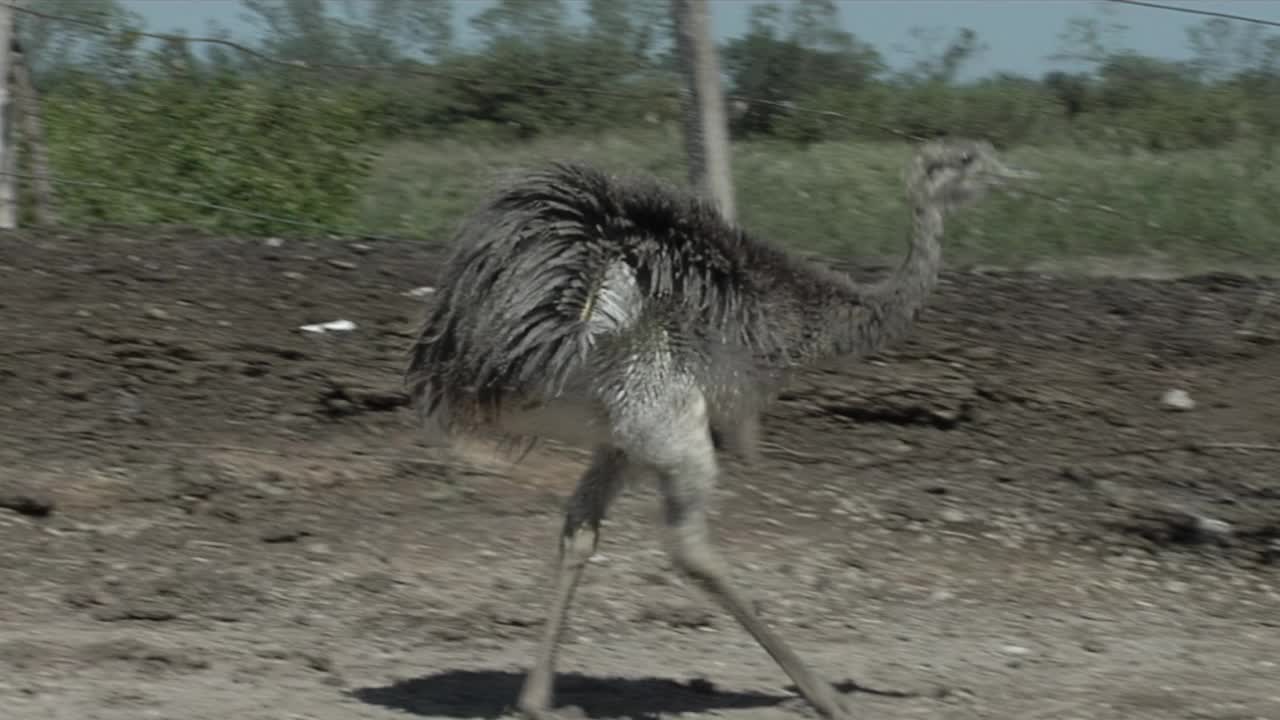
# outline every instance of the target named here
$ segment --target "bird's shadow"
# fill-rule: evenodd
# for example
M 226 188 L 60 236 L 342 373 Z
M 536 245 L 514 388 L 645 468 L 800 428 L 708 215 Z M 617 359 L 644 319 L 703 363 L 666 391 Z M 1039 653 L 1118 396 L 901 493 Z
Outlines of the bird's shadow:
M 720 691 L 706 680 L 694 680 L 687 683 L 657 678 L 591 677 L 573 673 L 557 674 L 555 685 L 555 705 L 560 708 L 572 706 L 579 708 L 590 718 L 655 718 L 660 715 L 775 706 L 794 699 L 795 695 L 773 695 L 751 692 Z M 423 716 L 459 718 L 498 718 L 511 712 L 525 674 L 499 671 L 469 671 L 453 670 L 382 686 L 358 688 L 349 691 L 352 697 L 366 703 Z

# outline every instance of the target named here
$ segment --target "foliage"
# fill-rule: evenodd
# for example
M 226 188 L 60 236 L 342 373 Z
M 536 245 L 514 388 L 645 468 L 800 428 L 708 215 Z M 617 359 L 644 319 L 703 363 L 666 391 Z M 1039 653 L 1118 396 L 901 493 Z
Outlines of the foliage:
M 1258 147 L 1244 142 L 1229 146 L 1170 154 L 1088 154 L 1071 147 L 1018 147 L 1005 152 L 1011 162 L 1040 171 L 1044 178 L 1035 190 L 1053 200 L 999 194 L 949 220 L 945 251 L 952 266 L 979 265 L 1071 267 L 1084 270 L 1117 258 L 1173 271 L 1194 267 L 1243 267 L 1264 261 L 1274 268 L 1280 252 L 1274 228 L 1280 221 L 1280 165 L 1256 163 Z M 902 253 L 910 223 L 901 177 L 911 149 L 904 143 L 856 139 L 799 145 L 760 137 L 733 144 L 732 168 L 742 223 L 754 231 L 792 248 L 846 258 L 895 258 Z M 357 218 L 361 226 L 437 241 L 445 241 L 502 170 L 552 159 L 584 160 L 618 172 L 650 172 L 677 184 L 685 180 L 684 158 L 676 131 L 650 129 L 480 144 L 449 138 L 422 143 L 398 141 L 383 151 L 363 190 Z
M 132 56 L 137 46 L 137 37 L 130 37 L 130 31 L 141 29 L 143 25 L 141 17 L 128 11 L 116 0 L 43 0 L 38 7 L 46 14 L 69 18 L 75 22 L 61 23 L 32 16 L 20 15 L 17 20 L 17 34 L 35 76 L 47 81 L 56 76 L 83 67 L 117 67 Z M 90 30 L 79 23 L 91 23 L 109 28 L 113 31 L 113 35 L 103 35 Z
M 266 55 L 290 60 L 325 64 L 373 64 L 395 62 L 403 58 L 438 59 L 448 55 L 453 43 L 452 3 L 411 0 L 347 0 L 341 4 L 320 0 L 240 0 L 250 17 L 264 34 L 261 49 Z
M 784 16 L 782 6 L 772 3 L 753 6 L 747 35 L 729 41 L 722 50 L 733 93 L 744 97 L 742 111 L 735 117 L 734 128 L 739 134 L 771 133 L 792 104 L 825 88 L 838 87 L 847 93 L 856 93 L 883 69 L 883 62 L 875 49 L 856 40 L 852 35 L 838 31 L 835 5 L 829 0 L 802 0 L 790 5 L 790 15 Z
M 190 78 L 174 77 L 113 89 L 89 79 L 69 83 L 64 91 L 47 96 L 45 105 L 50 161 L 63 185 L 58 186 L 61 216 L 72 222 L 182 223 L 244 232 L 268 232 L 282 229 L 276 223 L 161 197 L 172 195 L 254 212 L 331 224 L 346 222 L 369 162 L 362 152 L 364 137 L 348 94 L 305 84 L 232 79 L 192 82 Z M 102 190 L 99 184 L 125 190 L 127 194 Z
M 455 163 L 465 142 L 485 164 L 509 165 L 519 147 L 560 147 L 559 137 L 661 137 L 671 144 L 659 153 L 655 144 L 628 156 L 639 167 L 678 161 L 680 100 L 666 0 L 587 0 L 576 15 L 563 0 L 495 0 L 469 18 L 478 43 L 462 48 L 453 37 L 456 3 L 445 0 L 240 0 L 261 33 L 254 49 L 271 57 L 327 68 L 318 73 L 260 61 L 225 47 L 144 40 L 136 34 L 142 23 L 116 0 L 49 0 L 41 9 L 107 26 L 108 34 L 24 18 L 18 36 L 36 63 L 36 80 L 45 97 L 53 173 L 57 178 L 165 193 L 317 223 L 340 224 L 370 212 L 370 196 L 399 198 L 426 191 L 422 179 L 395 173 L 399 187 L 379 178 L 370 192 L 366 148 L 431 148 Z M 970 29 L 915 28 L 907 65 L 892 72 L 878 50 L 842 27 L 836 0 L 790 0 L 754 4 L 745 33 L 722 43 L 721 55 L 739 160 L 765 178 L 777 174 L 764 157 L 826 166 L 817 151 L 847 153 L 891 139 L 952 134 L 986 137 L 1005 147 L 1034 147 L 1069 154 L 1084 148 L 1109 151 L 1119 158 L 1188 151 L 1226 159 L 1235 148 L 1249 148 L 1248 171 L 1271 177 L 1280 130 L 1280 36 L 1213 18 L 1188 32 L 1189 61 L 1174 62 L 1139 54 L 1125 44 L 1127 29 L 1103 15 L 1069 22 L 1057 52 L 1061 68 L 1036 79 L 1014 75 L 972 76 L 986 43 Z M 188 222 L 239 231 L 283 232 L 287 226 L 192 205 L 69 183 L 59 187 L 66 218 L 85 221 Z M 449 189 L 459 173 L 440 166 L 427 179 Z M 744 198 L 769 195 L 747 175 L 740 180 Z M 332 65 L 379 65 L 399 70 L 382 72 L 332 70 Z M 1252 213 L 1246 233 L 1263 224 Z M 785 210 L 762 196 L 760 206 Z M 804 227 L 810 237 L 829 228 Z M 215 26 L 203 34 L 225 37 Z

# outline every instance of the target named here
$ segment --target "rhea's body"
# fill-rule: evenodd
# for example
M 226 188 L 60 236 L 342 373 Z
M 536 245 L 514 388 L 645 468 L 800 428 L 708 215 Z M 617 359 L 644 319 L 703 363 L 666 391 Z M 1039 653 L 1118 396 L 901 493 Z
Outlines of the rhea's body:
M 634 399 L 625 396 L 626 378 L 641 374 L 652 387 L 689 382 L 702 398 L 714 433 L 726 446 L 748 452 L 759 412 L 790 369 L 822 356 L 851 351 L 863 336 L 881 336 L 906 327 L 880 298 L 858 290 L 842 275 L 825 272 L 723 221 L 712 205 L 648 179 L 621 179 L 587 168 L 558 164 L 525 177 L 500 192 L 464 224 L 408 369 L 412 391 L 428 423 L 448 433 L 481 433 L 524 438 L 552 438 L 586 448 L 612 442 L 618 416 Z M 920 282 L 932 282 L 933 263 L 925 265 Z
M 587 448 L 612 443 L 617 415 L 628 406 L 626 378 L 641 374 L 653 385 L 692 381 L 703 399 L 713 432 L 729 447 L 748 451 L 757 415 L 787 369 L 822 354 L 850 328 L 851 313 L 869 310 L 850 283 L 841 276 L 822 272 L 724 222 L 712 206 L 649 180 L 622 180 L 579 166 L 555 165 L 505 188 L 461 228 L 456 249 L 445 269 L 443 285 L 413 353 L 409 373 L 411 387 L 429 423 L 449 433 L 468 432 L 523 438 L 551 438 Z
M 592 457 L 567 504 L 555 585 L 534 664 L 521 690 L 518 706 L 530 720 L 549 720 L 556 652 L 576 587 L 597 542 L 602 520 L 626 478 L 637 470 L 655 479 L 662 498 L 665 539 L 675 567 L 719 601 L 780 665 L 819 712 L 831 719 L 845 714 L 832 686 L 810 671 L 783 639 L 756 615 L 709 541 L 707 511 L 718 470 L 714 436 L 750 453 L 759 410 L 788 370 L 825 359 L 873 352 L 909 328 L 938 277 L 943 211 L 974 200 L 987 187 L 1017 176 L 985 143 L 949 142 L 923 145 L 907 171 L 914 227 L 907 256 L 890 278 L 866 287 L 797 259 L 725 222 L 711 205 L 648 180 L 620 180 L 586 168 L 560 164 L 528 175 L 497 194 L 461 227 L 436 301 L 412 350 L 407 376 L 414 401 L 430 422 L 448 433 L 478 432 L 530 438 L 550 437 L 593 448 Z

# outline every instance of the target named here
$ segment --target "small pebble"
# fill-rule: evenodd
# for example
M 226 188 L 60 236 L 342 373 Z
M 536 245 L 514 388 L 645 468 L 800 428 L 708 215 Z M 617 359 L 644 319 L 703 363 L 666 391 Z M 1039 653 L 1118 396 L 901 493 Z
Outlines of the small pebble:
M 0 488 L 0 508 L 7 509 L 29 517 L 45 517 L 51 514 L 55 507 L 55 502 L 52 497 L 38 490 L 21 488 Z
M 1193 409 L 1197 406 L 1195 402 L 1186 391 L 1179 389 L 1170 389 L 1164 393 L 1161 399 L 1162 404 L 1171 410 L 1185 411 Z

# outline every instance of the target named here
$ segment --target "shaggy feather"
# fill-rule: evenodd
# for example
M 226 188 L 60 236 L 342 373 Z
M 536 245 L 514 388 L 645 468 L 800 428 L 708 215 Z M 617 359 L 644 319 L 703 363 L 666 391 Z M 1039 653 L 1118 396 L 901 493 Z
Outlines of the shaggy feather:
M 507 407 L 529 410 L 566 397 L 596 405 L 608 374 L 645 372 L 645 358 L 658 358 L 694 381 L 707 402 L 713 425 L 753 416 L 789 370 L 825 357 L 867 354 L 902 335 L 914 322 L 936 280 L 941 261 L 940 240 L 944 210 L 970 203 L 990 185 L 1019 174 L 996 160 L 989 144 L 964 141 L 925 144 L 914 159 L 906 178 L 914 208 L 914 231 L 907 257 L 890 278 L 861 288 L 844 276 L 807 263 L 723 220 L 714 205 L 649 178 L 618 178 L 582 165 L 557 163 L 526 174 L 495 194 L 461 226 L 443 274 L 443 285 L 411 351 L 406 378 L 417 407 L 446 431 L 492 424 Z
M 723 413 L 742 411 L 755 402 L 753 386 L 776 381 L 779 372 L 809 358 L 830 334 L 831 308 L 858 302 L 845 278 L 818 270 L 726 223 L 712 205 L 649 179 L 619 179 L 582 165 L 554 164 L 525 175 L 492 197 L 460 228 L 431 311 L 412 350 L 406 379 L 420 409 L 430 417 L 447 408 L 448 422 L 486 423 L 508 403 L 539 404 L 564 394 L 596 353 L 624 352 L 628 342 L 667 343 L 682 368 L 694 374 Z

